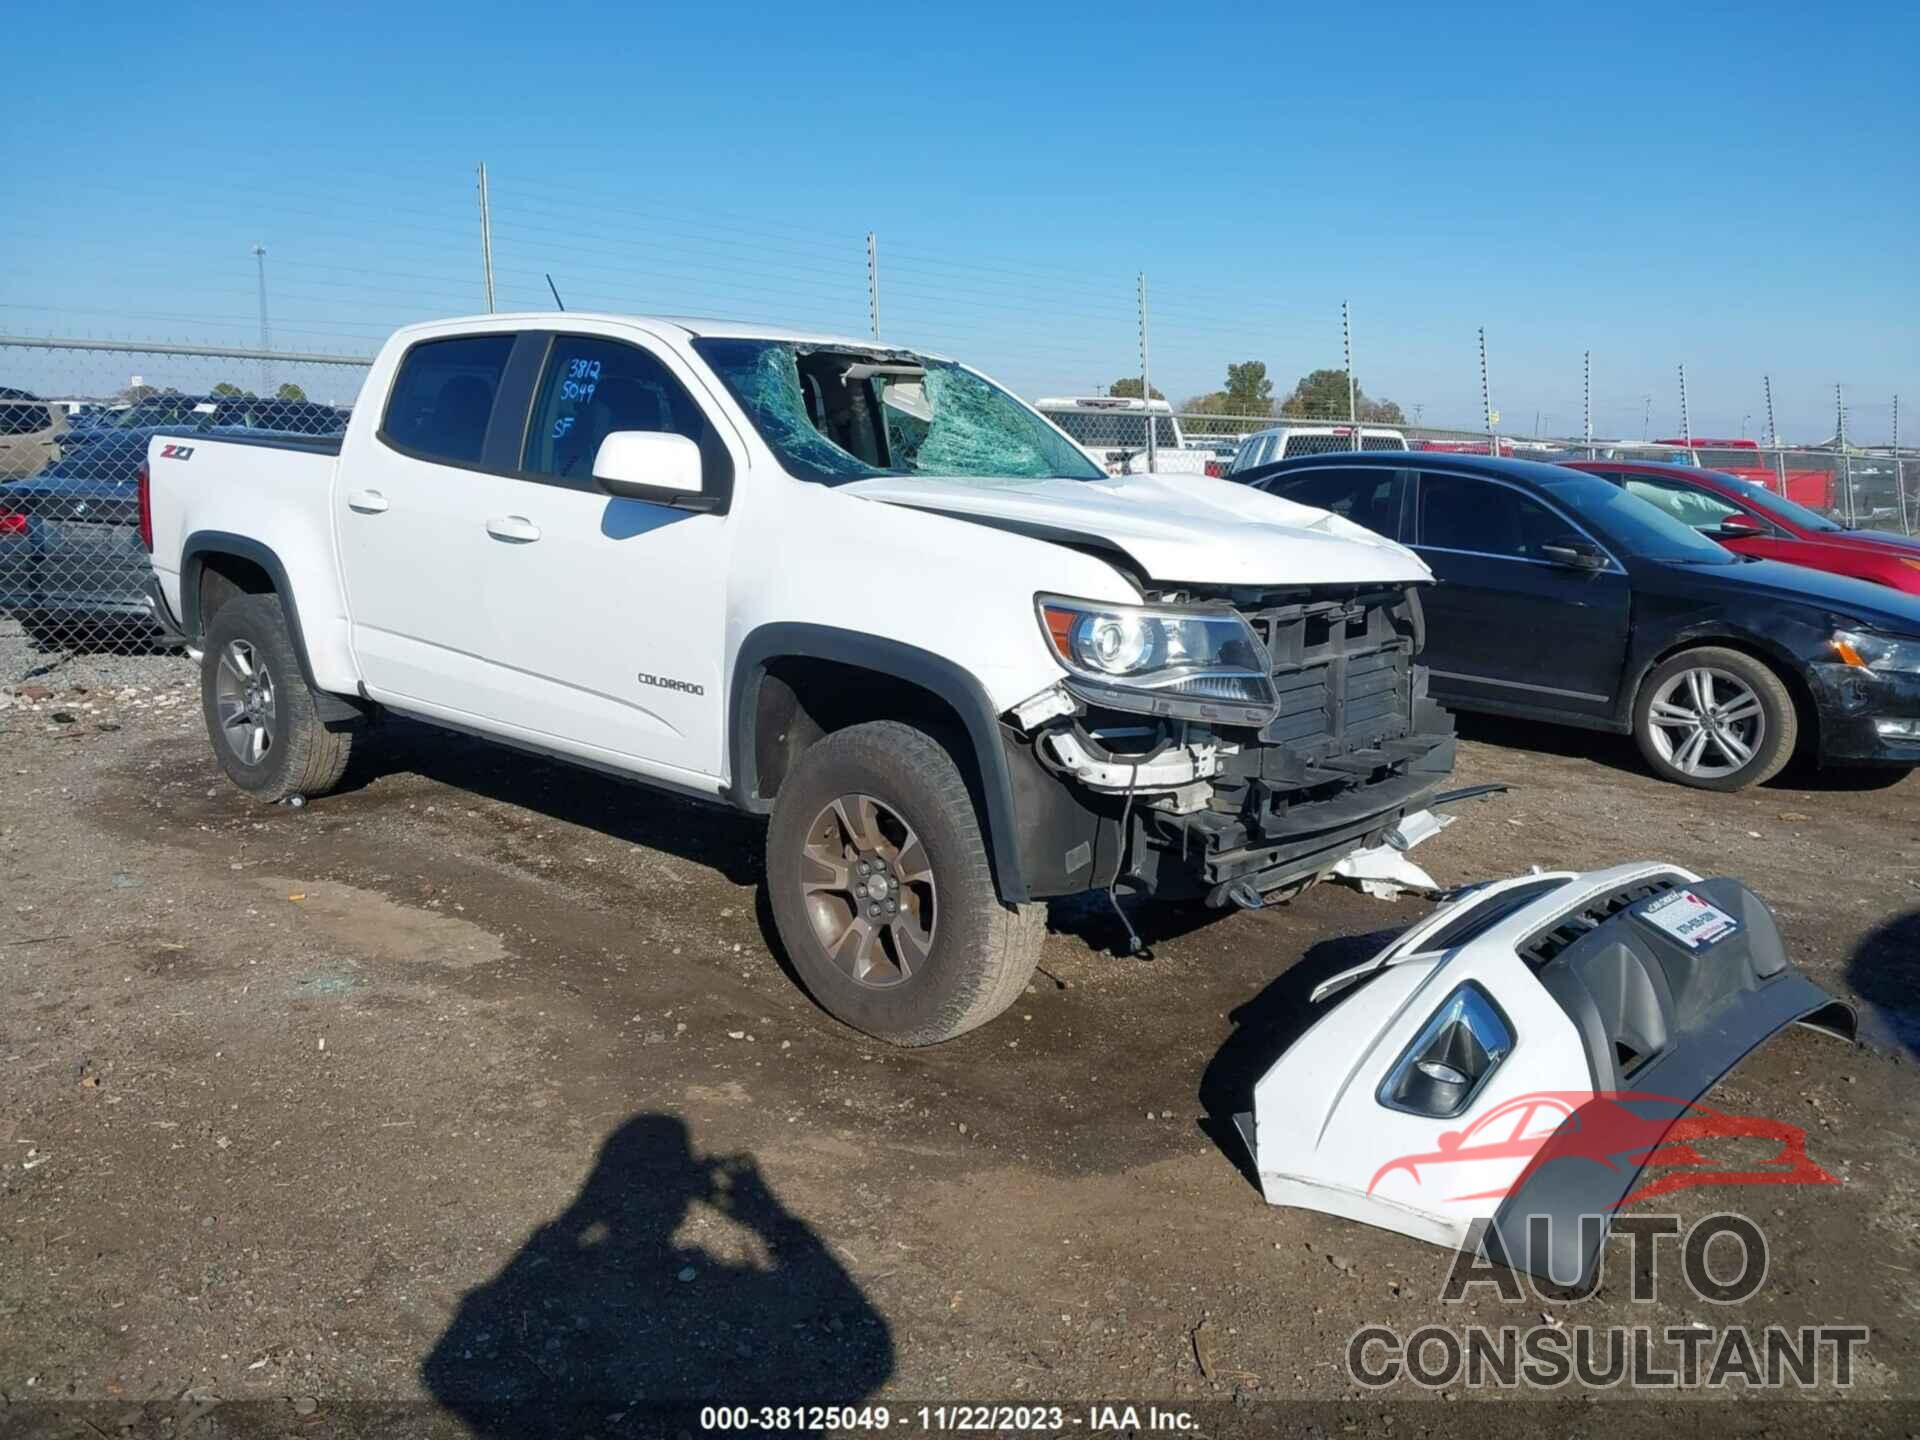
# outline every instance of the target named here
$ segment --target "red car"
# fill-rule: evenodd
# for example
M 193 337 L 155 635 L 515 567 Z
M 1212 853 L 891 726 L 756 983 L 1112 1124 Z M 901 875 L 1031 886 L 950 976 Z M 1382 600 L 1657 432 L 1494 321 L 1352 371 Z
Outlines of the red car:
M 1835 482 L 1839 473 L 1837 460 L 1831 468 L 1795 468 L 1782 463 L 1777 469 L 1774 459 L 1761 451 L 1758 442 L 1748 439 L 1666 439 L 1654 443 L 1688 449 L 1697 465 L 1754 482 L 1803 505 L 1832 510 L 1838 508 Z
M 1850 530 L 1748 480 L 1719 471 L 1655 463 L 1600 460 L 1558 462 L 1612 481 L 1736 552 L 1869 581 L 1920 596 L 1920 538 L 1879 531 Z

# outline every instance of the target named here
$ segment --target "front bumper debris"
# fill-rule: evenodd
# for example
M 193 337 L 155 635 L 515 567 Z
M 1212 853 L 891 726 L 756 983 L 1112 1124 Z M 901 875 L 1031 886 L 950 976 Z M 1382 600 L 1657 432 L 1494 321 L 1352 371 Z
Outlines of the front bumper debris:
M 1478 887 L 1443 905 L 1365 964 L 1321 984 L 1315 1002 L 1371 981 L 1331 1006 L 1255 1085 L 1252 1111 L 1235 1117 L 1269 1203 L 1325 1212 L 1455 1248 L 1479 1236 L 1489 1257 L 1554 1284 L 1582 1288 L 1591 1279 L 1612 1213 L 1649 1192 L 1741 1178 L 1706 1168 L 1696 1144 L 1722 1135 L 1775 1142 L 1778 1151 L 1755 1166 L 1768 1183 L 1837 1183 L 1805 1154 L 1804 1133 L 1770 1117 L 1729 1115 L 1697 1103 L 1718 1080 L 1773 1034 L 1796 1021 L 1852 1040 L 1855 1014 L 1792 966 L 1771 911 L 1738 880 L 1701 878 L 1672 866 L 1639 863 L 1596 872 L 1533 874 Z

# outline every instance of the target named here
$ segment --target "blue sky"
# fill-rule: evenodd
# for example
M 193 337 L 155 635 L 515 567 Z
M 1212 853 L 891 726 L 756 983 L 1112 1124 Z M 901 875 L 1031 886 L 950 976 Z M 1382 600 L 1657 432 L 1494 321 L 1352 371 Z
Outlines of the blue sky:
M 1132 6 L 573 7 L 473 4 L 267 8 L 122 6 L 102 1 L 65 20 L 25 74 L 28 104 L 11 107 L 8 142 L 39 174 L 0 208 L 0 329 L 245 342 L 256 330 L 253 242 L 265 242 L 276 345 L 367 350 L 393 323 L 482 308 L 473 165 L 489 164 L 501 306 L 544 304 L 547 270 L 571 305 L 709 313 L 866 331 L 865 234 L 879 234 L 884 334 L 970 359 L 1028 394 L 1084 391 L 1136 370 L 1135 274 L 1149 276 L 1155 383 L 1178 398 L 1217 386 L 1228 361 L 1264 359 L 1282 391 L 1307 368 L 1340 364 L 1340 301 L 1353 302 L 1360 380 L 1436 424 L 1478 422 L 1477 326 L 1486 326 L 1502 429 L 1579 429 L 1582 351 L 1593 351 L 1596 429 L 1619 435 L 1678 428 L 1678 366 L 1685 363 L 1695 434 L 1763 431 L 1762 375 L 1771 373 L 1782 433 L 1806 441 L 1831 433 L 1834 383 L 1845 385 L 1854 435 L 1884 441 L 1893 393 L 1920 412 L 1916 233 L 1920 231 L 1920 10 L 1868 0 L 1818 14 L 1782 5 L 1473 8 Z

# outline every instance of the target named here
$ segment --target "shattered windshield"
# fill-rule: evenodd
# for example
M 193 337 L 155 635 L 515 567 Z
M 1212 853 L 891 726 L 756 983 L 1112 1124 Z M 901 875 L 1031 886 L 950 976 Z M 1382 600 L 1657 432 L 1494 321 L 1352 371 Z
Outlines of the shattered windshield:
M 833 485 L 882 476 L 924 476 L 956 479 L 1006 477 L 1104 480 L 1106 474 L 1070 441 L 1004 391 L 960 365 L 889 350 L 857 350 L 748 339 L 695 339 L 695 351 L 712 367 L 786 469 L 800 479 Z

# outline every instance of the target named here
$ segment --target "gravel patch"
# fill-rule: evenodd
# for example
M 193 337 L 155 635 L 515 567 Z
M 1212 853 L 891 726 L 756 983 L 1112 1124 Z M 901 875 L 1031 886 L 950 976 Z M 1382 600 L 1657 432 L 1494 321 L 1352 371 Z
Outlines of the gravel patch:
M 0 692 L 13 693 L 24 687 L 37 686 L 64 692 L 77 685 L 89 692 L 115 691 L 131 686 L 153 689 L 168 689 L 182 682 L 191 684 L 196 671 L 183 651 L 163 649 L 146 642 L 83 641 L 71 647 L 45 648 L 28 635 L 14 617 L 0 614 Z

